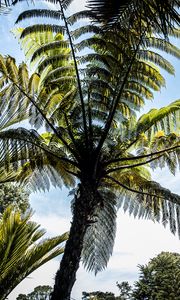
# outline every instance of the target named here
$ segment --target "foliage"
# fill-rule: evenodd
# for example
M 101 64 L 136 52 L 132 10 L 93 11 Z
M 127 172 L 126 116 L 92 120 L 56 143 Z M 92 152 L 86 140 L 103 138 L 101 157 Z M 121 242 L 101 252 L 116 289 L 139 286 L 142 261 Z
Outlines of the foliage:
M 153 99 L 153 91 L 158 91 L 166 84 L 160 70 L 161 68 L 174 75 L 174 67 L 158 52 L 151 49 L 160 50 L 179 58 L 180 52 L 169 40 L 160 37 L 160 27 L 150 25 L 147 19 L 139 18 L 129 28 L 129 24 L 120 22 L 116 27 L 105 30 L 98 24 L 90 23 L 90 25 L 77 26 L 77 22 L 82 18 L 95 20 L 95 15 L 90 11 L 84 11 L 66 17 L 66 11 L 71 1 L 58 1 L 59 10 L 35 9 L 22 12 L 16 22 L 36 17 L 51 18 L 55 19 L 55 23 L 37 24 L 22 29 L 17 29 L 15 33 L 20 40 L 21 46 L 24 50 L 29 63 L 35 72 L 29 77 L 27 65 L 16 66 L 15 60 L 11 57 L 0 57 L 1 85 L 0 109 L 2 113 L 2 120 L 0 124 L 0 146 L 2 150 L 0 158 L 0 166 L 6 170 L 7 176 L 14 172 L 16 176 L 16 180 L 28 185 L 30 189 L 48 189 L 51 183 L 55 186 L 65 185 L 71 188 L 73 220 L 60 269 L 57 273 L 53 295 L 53 300 L 60 294 L 62 299 L 69 298 L 81 257 L 86 268 L 97 273 L 105 268 L 113 249 L 116 227 L 117 208 L 121 207 L 135 217 L 152 219 L 170 227 L 171 232 L 180 234 L 180 197 L 152 181 L 148 166 L 154 168 L 167 166 L 174 175 L 179 164 L 180 139 L 178 131 L 180 101 L 176 100 L 167 107 L 157 110 L 152 110 L 138 119 L 135 113 L 142 108 L 146 100 Z M 28 119 L 34 130 L 8 127 L 24 119 Z M 168 33 L 173 36 L 179 36 L 179 29 L 171 28 Z M 48 129 L 45 134 L 39 134 L 38 129 Z
M 128 282 L 123 282 L 119 283 L 117 282 L 116 284 L 119 290 L 119 295 L 117 296 L 110 292 L 103 292 L 99 291 L 93 292 L 88 292 L 90 293 L 84 292 L 82 294 L 82 300 L 127 300 L 132 298 L 130 298 L 131 294 L 131 287 Z
M 49 300 L 50 298 L 50 294 L 52 291 L 52 287 L 48 286 L 44 286 L 46 285 L 42 286 L 38 286 L 34 288 L 33 292 L 30 293 L 26 295 L 24 294 L 19 294 L 17 298 L 15 299 L 18 300 Z
M 131 299 L 132 288 L 127 281 L 124 281 L 120 283 L 117 282 L 116 284 L 119 290 L 120 295 L 117 297 L 115 298 L 118 300 L 126 300 Z
M 138 281 L 137 280 L 134 284 L 132 288 L 127 282 L 116 283 L 120 293 L 116 298 L 113 293 L 107 292 L 106 293 L 98 291 L 89 293 L 83 292 L 82 300 L 126 300 L 144 300 L 146 299 L 151 300 L 155 299 L 158 300 L 162 300 L 166 299 L 169 300 L 180 299 L 180 255 L 176 253 L 163 252 L 158 255 L 149 261 L 148 265 L 138 265 L 140 273 Z
M 180 4 L 178 0 L 173 1 L 171 0 L 167 0 L 161 1 L 157 0 L 151 1 L 152 0 L 144 1 L 145 0 L 137 1 L 131 1 L 125 0 L 118 2 L 118 4 L 116 0 L 107 1 L 109 0 L 88 0 L 89 8 L 96 14 L 98 19 L 102 22 L 104 26 L 116 26 L 117 23 L 127 23 L 124 25 L 134 26 L 134 20 L 139 19 L 145 21 L 148 26 L 161 32 L 166 35 L 168 34 L 169 30 L 173 27 L 174 23 L 176 24 L 180 24 L 180 21 L 178 9 Z
M 140 265 L 139 268 L 140 272 L 140 276 L 139 280 L 135 283 L 135 287 L 133 293 L 133 299 L 141 300 L 148 299 L 154 299 L 161 300 L 165 299 L 169 300 L 180 299 L 180 255 L 176 253 L 163 252 L 156 257 L 150 260 L 150 262 L 146 265 Z
M 13 206 L 21 210 L 22 213 L 26 213 L 24 212 L 30 207 L 28 198 L 29 196 L 29 194 L 21 187 L 11 183 L 6 183 L 4 184 L 0 184 L 0 213 L 3 213 L 7 206 L 13 204 Z
M 82 300 L 115 300 L 116 298 L 113 293 L 109 292 L 103 292 L 97 291 L 95 292 L 89 292 L 91 293 L 83 292 L 82 295 Z
M 23 214 L 19 211 L 10 206 L 4 211 L 0 220 L 0 290 L 0 297 L 2 300 L 6 298 L 13 289 L 26 277 L 35 270 L 51 259 L 63 253 L 63 248 L 61 245 L 68 237 L 67 233 L 60 236 L 39 241 L 44 235 L 45 231 L 38 226 L 35 222 L 30 221 L 31 216 L 31 212 Z

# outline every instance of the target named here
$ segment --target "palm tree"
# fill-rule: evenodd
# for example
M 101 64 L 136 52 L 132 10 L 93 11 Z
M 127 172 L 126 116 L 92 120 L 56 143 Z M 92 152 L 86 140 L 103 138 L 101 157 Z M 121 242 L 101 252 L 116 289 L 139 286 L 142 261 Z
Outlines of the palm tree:
M 67 233 L 60 236 L 39 241 L 44 236 L 45 232 L 44 230 L 39 228 L 39 225 L 34 222 L 30 221 L 32 213 L 31 211 L 23 214 L 12 206 L 9 206 L 1 216 L 0 221 L 0 291 L 0 297 L 2 300 L 6 298 L 10 293 L 24 278 L 51 259 L 63 253 L 64 248 L 60 245 L 67 239 L 68 235 Z
M 152 180 L 147 166 L 159 167 L 169 166 L 171 172 L 175 173 L 179 157 L 178 121 L 180 104 L 179 100 L 159 110 L 155 109 L 137 119 L 136 111 L 144 105 L 144 100 L 153 98 L 152 90 L 159 90 L 166 83 L 157 66 L 163 68 L 173 75 L 173 66 L 159 54 L 152 51 L 152 47 L 163 50 L 177 57 L 180 56 L 179 50 L 168 41 L 157 37 L 155 32 L 146 34 L 146 27 L 143 20 L 140 32 L 135 29 L 127 30 L 123 27 L 106 31 L 93 24 L 70 31 L 70 26 L 82 17 L 92 17 L 92 13 L 88 11 L 81 12 L 66 18 L 64 8 L 68 4 L 59 2 L 61 11 L 39 10 L 29 10 L 19 16 L 18 21 L 35 16 L 60 18 L 64 20 L 64 26 L 48 24 L 38 24 L 21 30 L 20 37 L 31 62 L 35 62 L 36 72 L 32 76 L 35 80 L 33 85 L 27 74 L 22 76 L 21 67 L 17 67 L 12 57 L 0 58 L 1 81 L 5 84 L 1 91 L 1 109 L 3 113 L 3 127 L 0 133 L 1 151 L 0 167 L 4 167 L 7 173 L 12 170 L 17 172 L 17 180 L 29 184 L 29 188 L 46 189 L 52 182 L 55 186 L 63 183 L 69 187 L 74 186 L 72 203 L 73 217 L 69 236 L 59 270 L 56 275 L 55 284 L 51 299 L 69 299 L 81 257 L 86 268 L 97 272 L 105 268 L 112 252 L 116 229 L 116 215 L 119 205 L 135 217 L 152 219 L 162 222 L 164 226 L 168 223 L 173 233 L 180 232 L 180 197 L 172 193 Z M 9 122 L 15 122 L 27 117 L 36 130 L 18 129 L 8 129 Z M 87 47 L 93 51 L 77 57 L 77 52 Z M 42 125 L 47 127 L 48 132 L 40 135 L 37 131 Z M 47 39 L 42 43 L 44 36 L 55 34 L 48 44 Z M 179 30 L 172 30 L 170 34 L 179 36 Z M 94 35 L 82 39 L 85 32 Z M 56 41 L 56 34 L 60 34 L 61 39 Z M 64 33 L 68 39 L 61 40 Z M 32 45 L 32 37 L 37 39 Z M 42 42 L 37 46 L 37 40 Z M 59 49 L 65 51 L 59 53 Z M 75 39 L 79 39 L 75 44 Z

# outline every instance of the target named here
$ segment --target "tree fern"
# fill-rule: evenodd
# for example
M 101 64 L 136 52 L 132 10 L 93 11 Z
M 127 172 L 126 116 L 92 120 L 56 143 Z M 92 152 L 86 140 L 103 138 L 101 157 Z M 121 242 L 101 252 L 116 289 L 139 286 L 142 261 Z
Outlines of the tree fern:
M 159 90 L 166 84 L 158 65 L 172 74 L 174 70 L 171 64 L 160 54 L 152 51 L 153 42 L 157 48 L 179 57 L 179 51 L 168 42 L 158 36 L 161 26 L 156 22 L 151 24 L 148 18 L 144 18 L 146 3 L 142 6 L 138 3 L 143 15 L 129 24 L 128 16 L 130 7 L 126 5 L 123 17 L 127 18 L 125 22 L 118 23 L 107 30 L 94 23 L 75 30 L 75 23 L 82 18 L 94 18 L 91 12 L 83 12 L 66 17 L 65 7 L 71 3 L 67 1 L 60 1 L 60 24 L 56 25 L 40 24 L 16 31 L 21 45 L 25 52 L 28 60 L 35 72 L 22 87 L 15 75 L 9 76 L 10 69 L 6 67 L 6 59 L 2 58 L 0 68 L 3 75 L 2 84 L 7 101 L 2 104 L 4 117 L 8 115 L 9 103 L 17 103 L 15 92 L 22 95 L 21 104 L 26 106 L 27 117 L 36 130 L 44 126 L 50 132 L 42 135 L 34 131 L 15 129 L 3 130 L 0 134 L 0 139 L 3 150 L 1 155 L 0 164 L 7 172 L 17 171 L 16 179 L 34 189 L 42 189 L 49 188 L 50 184 L 57 186 L 64 184 L 69 187 L 75 185 L 73 192 L 73 220 L 60 269 L 57 274 L 52 299 L 58 299 L 60 293 L 62 299 L 69 298 L 81 257 L 83 252 L 83 262 L 87 269 L 97 272 L 105 267 L 112 252 L 115 234 L 115 218 L 118 205 L 122 204 L 124 210 L 137 217 L 146 217 L 164 224 L 169 223 L 172 233 L 179 231 L 179 197 L 151 180 L 149 169 L 167 165 L 174 174 L 179 162 L 179 138 L 177 133 L 178 123 L 179 105 L 177 100 L 166 108 L 151 111 L 137 120 L 136 113 L 144 104 L 147 99 L 153 99 L 153 91 Z M 35 16 L 57 17 L 54 12 L 32 10 L 21 15 L 18 20 L 25 20 Z M 151 15 L 155 5 L 148 2 Z M 161 3 L 157 8 L 161 10 L 165 6 Z M 132 15 L 135 16 L 138 12 L 136 7 Z M 82 53 L 86 47 L 89 53 Z M 17 72 L 15 66 L 12 72 Z M 10 110 L 10 116 L 14 112 Z M 164 132 L 164 138 L 160 132 Z

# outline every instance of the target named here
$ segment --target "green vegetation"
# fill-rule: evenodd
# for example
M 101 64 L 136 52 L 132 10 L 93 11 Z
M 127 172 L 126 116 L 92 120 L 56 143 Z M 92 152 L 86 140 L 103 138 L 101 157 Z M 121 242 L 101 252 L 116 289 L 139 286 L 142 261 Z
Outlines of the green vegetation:
M 17 66 L 14 58 L 0 56 L 0 86 L 1 90 L 0 105 L 1 116 L 0 127 L 0 143 L 1 151 L 0 166 L 3 170 L 3 183 L 10 178 L 24 184 L 31 190 L 42 190 L 49 189 L 50 185 L 59 186 L 64 185 L 71 189 L 73 217 L 69 236 L 59 270 L 57 272 L 51 300 L 69 299 L 81 258 L 86 269 L 97 273 L 106 267 L 113 248 L 116 230 L 116 210 L 121 207 L 135 217 L 152 219 L 169 225 L 171 232 L 180 234 L 180 197 L 152 180 L 149 168 L 168 167 L 174 175 L 179 163 L 180 146 L 179 123 L 180 100 L 176 100 L 166 107 L 152 110 L 138 119 L 135 113 L 144 106 L 145 101 L 153 98 L 153 91 L 159 91 L 166 83 L 159 69 L 163 69 L 170 74 L 174 74 L 174 67 L 157 51 L 161 50 L 179 59 L 180 50 L 163 37 L 179 37 L 180 31 L 174 27 L 179 21 L 176 8 L 177 2 L 161 1 L 141 1 L 134 11 L 134 3 L 125 2 L 119 11 L 121 20 L 107 30 L 94 22 L 89 25 L 77 26 L 79 21 L 83 18 L 98 22 L 97 17 L 92 11 L 84 11 L 66 17 L 66 11 L 71 1 L 58 1 L 59 10 L 37 9 L 25 11 L 19 15 L 17 23 L 34 17 L 51 18 L 50 25 L 46 22 L 15 30 L 28 61 L 28 66 L 23 63 Z M 33 129 L 15 128 L 18 122 L 28 120 Z M 33 68 L 34 73 L 29 75 L 29 67 Z M 38 133 L 40 129 L 47 130 L 44 134 Z M 88 48 L 88 52 L 81 52 Z M 126 13 L 122 14 L 125 7 Z
M 35 270 L 51 259 L 63 253 L 64 248 L 60 245 L 69 237 L 67 233 L 57 237 L 41 240 L 40 239 L 44 236 L 45 232 L 44 230 L 39 228 L 40 226 L 34 222 L 30 221 L 31 216 L 31 212 L 24 214 L 10 206 L 2 214 L 0 221 L 0 299 L 4 300 L 15 287 L 26 277 Z
M 101 292 L 99 291 L 87 293 L 88 292 L 83 292 L 82 295 L 82 300 L 126 300 L 131 299 L 131 287 L 128 282 L 122 282 L 120 283 L 121 284 L 117 283 L 117 286 L 119 290 L 119 295 L 117 296 L 110 292 Z
M 10 205 L 12 205 L 18 209 L 20 209 L 22 213 L 25 213 L 27 209 L 31 208 L 30 207 L 29 202 L 29 198 L 28 200 L 29 195 L 23 188 L 14 184 L 8 183 L 4 183 L 6 184 L 0 184 L 0 213 L 3 213 L 6 208 Z
M 101 291 L 87 293 L 83 292 L 82 300 L 146 300 L 171 300 L 180 299 L 180 254 L 166 252 L 162 252 L 154 258 L 150 260 L 147 265 L 140 265 L 138 266 L 140 273 L 138 282 L 135 282 L 133 287 L 130 286 L 128 282 L 117 283 L 117 287 L 119 288 L 119 295 L 117 296 L 110 292 L 99 292 Z
M 150 260 L 150 261 L 146 266 L 140 265 L 139 268 L 140 272 L 140 276 L 139 280 L 135 283 L 135 287 L 132 295 L 133 295 L 132 299 L 135 300 L 153 299 L 160 300 L 165 300 L 163 299 L 169 300 L 180 299 L 180 254 L 174 253 L 163 252 L 156 257 Z
M 42 286 L 38 286 L 35 288 L 34 288 L 33 292 L 29 293 L 28 295 L 22 294 L 21 294 L 15 299 L 18 300 L 49 300 L 50 298 L 50 294 L 52 291 L 52 287 L 48 286 L 44 286 L 46 285 Z

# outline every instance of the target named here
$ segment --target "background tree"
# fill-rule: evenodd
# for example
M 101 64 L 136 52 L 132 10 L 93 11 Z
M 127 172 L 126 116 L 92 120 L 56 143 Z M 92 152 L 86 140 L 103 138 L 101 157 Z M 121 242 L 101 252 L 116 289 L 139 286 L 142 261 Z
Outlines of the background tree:
M 3 115 L 1 125 L 0 139 L 3 150 L 1 154 L 1 165 L 6 170 L 17 170 L 17 179 L 39 189 L 49 188 L 51 182 L 55 185 L 65 184 L 69 187 L 76 186 L 72 191 L 73 199 L 72 205 L 73 217 L 70 233 L 60 268 L 57 273 L 52 299 L 69 299 L 81 257 L 86 268 L 97 272 L 105 268 L 113 249 L 116 227 L 116 213 L 120 206 L 135 217 L 148 218 L 162 222 L 164 226 L 168 223 L 173 233 L 180 232 L 179 214 L 180 208 L 180 197 L 172 193 L 152 180 L 147 165 L 154 168 L 168 166 L 173 174 L 176 170 L 179 157 L 179 138 L 177 126 L 180 104 L 178 100 L 166 107 L 159 110 L 154 109 L 137 120 L 135 112 L 144 105 L 144 101 L 153 97 L 153 90 L 159 90 L 164 84 L 164 79 L 157 66 L 166 69 L 170 74 L 174 74 L 174 67 L 160 54 L 152 51 L 152 47 L 166 51 L 176 57 L 180 56 L 179 50 L 168 41 L 158 37 L 160 32 L 152 31 L 152 27 L 140 18 L 135 21 L 133 30 L 125 23 L 114 30 L 105 31 L 93 24 L 75 29 L 69 27 L 84 17 L 96 17 L 88 11 L 78 13 L 66 18 L 65 11 L 70 1 L 59 1 L 60 11 L 34 10 L 23 12 L 19 17 L 18 21 L 33 17 L 51 17 L 64 20 L 63 26 L 54 24 L 39 24 L 25 28 L 19 37 L 27 50 L 29 44 L 27 36 L 33 36 L 41 41 L 47 31 L 53 39 L 58 33 L 63 39 L 42 43 L 35 49 L 30 46 L 31 62 L 37 62 L 36 73 L 29 77 L 25 64 L 17 67 L 12 57 L 1 57 L 0 64 L 2 89 L 1 94 L 1 108 Z M 16 122 L 26 117 L 36 130 L 28 130 L 24 128 L 8 129 L 10 122 Z M 41 135 L 36 131 L 41 128 L 47 127 L 49 132 Z M 170 35 L 179 36 L 179 31 L 174 29 L 169 31 Z M 89 53 L 81 55 L 81 50 L 89 47 Z M 55 100 L 50 94 L 56 90 L 58 96 Z M 63 56 L 58 50 L 64 48 L 68 50 Z M 90 37 L 84 36 L 85 33 L 92 33 Z M 40 91 L 46 92 L 44 98 Z M 64 59 L 66 64 L 62 65 Z
M 128 282 L 123 282 L 119 283 L 117 282 L 116 284 L 119 290 L 119 295 L 117 296 L 110 292 L 103 292 L 99 291 L 93 292 L 88 292 L 90 293 L 84 292 L 82 294 L 82 300 L 127 300 L 125 299 L 129 300 L 131 299 L 131 295 L 132 289 Z
M 82 300 L 115 300 L 116 298 L 114 294 L 110 292 L 105 292 L 97 291 L 95 292 L 88 292 L 90 293 L 84 292 L 82 294 Z
M 115 298 L 118 300 L 126 300 L 131 299 L 132 288 L 127 281 L 124 281 L 120 283 L 117 282 L 116 284 L 119 290 L 120 295 L 117 297 Z
M 39 228 L 40 226 L 30 220 L 31 216 L 31 212 L 24 214 L 22 214 L 11 206 L 8 206 L 0 218 L 0 299 L 6 299 L 10 292 L 26 277 L 35 270 L 51 259 L 63 253 L 63 248 L 61 244 L 67 239 L 68 235 L 67 233 L 60 236 L 39 241 L 45 235 L 45 230 Z
M 6 208 L 10 205 L 13 204 L 14 207 L 21 210 L 22 213 L 25 213 L 26 210 L 30 208 L 29 201 L 29 194 L 21 187 L 11 183 L 6 183 L 4 184 L 0 184 L 0 213 L 3 213 Z
M 15 299 L 18 300 L 49 300 L 50 298 L 50 294 L 52 291 L 52 287 L 47 285 L 43 285 L 45 286 L 38 286 L 34 288 L 33 292 L 32 292 L 26 295 L 24 294 L 17 295 L 19 296 Z
M 150 262 L 146 265 L 140 265 L 139 268 L 140 272 L 140 276 L 139 280 L 135 283 L 135 287 L 132 295 L 133 295 L 132 299 L 142 300 L 147 299 L 155 299 L 159 300 L 168 299 L 166 300 L 180 299 L 180 255 L 176 253 L 163 252 L 156 257 L 150 260 Z

